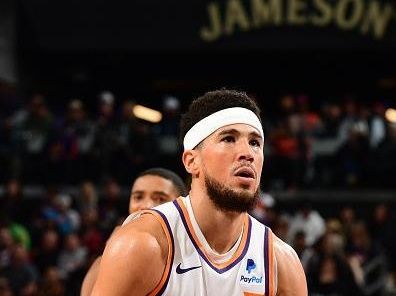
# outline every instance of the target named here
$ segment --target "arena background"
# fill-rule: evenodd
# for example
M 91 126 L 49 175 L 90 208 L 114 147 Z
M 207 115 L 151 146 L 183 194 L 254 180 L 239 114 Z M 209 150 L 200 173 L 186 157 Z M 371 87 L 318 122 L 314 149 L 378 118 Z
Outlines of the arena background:
M 396 282 L 394 245 L 396 238 L 392 229 L 395 222 L 396 128 L 396 5 L 394 1 L 364 0 L 297 0 L 159 1 L 92 1 L 3 0 L 0 4 L 0 194 L 1 210 L 0 265 L 0 290 L 18 295 L 77 295 L 84 275 L 92 259 L 100 253 L 111 230 L 126 215 L 130 185 L 138 172 L 154 166 L 163 166 L 174 170 L 189 181 L 181 163 L 177 132 L 179 119 L 192 99 L 206 91 L 223 87 L 244 90 L 254 97 L 262 108 L 266 141 L 261 198 L 253 214 L 265 223 L 297 250 L 306 271 L 311 295 L 394 295 Z M 163 119 L 155 124 L 139 118 L 132 112 L 138 104 L 160 111 Z M 91 201 L 92 212 L 86 212 L 85 198 Z

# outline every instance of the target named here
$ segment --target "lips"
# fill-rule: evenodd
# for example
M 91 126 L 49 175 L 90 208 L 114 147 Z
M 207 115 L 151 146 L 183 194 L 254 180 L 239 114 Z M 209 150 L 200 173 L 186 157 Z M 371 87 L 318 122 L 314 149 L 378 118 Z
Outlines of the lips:
M 236 170 L 234 175 L 239 177 L 255 179 L 255 173 L 253 169 L 249 167 L 244 166 Z

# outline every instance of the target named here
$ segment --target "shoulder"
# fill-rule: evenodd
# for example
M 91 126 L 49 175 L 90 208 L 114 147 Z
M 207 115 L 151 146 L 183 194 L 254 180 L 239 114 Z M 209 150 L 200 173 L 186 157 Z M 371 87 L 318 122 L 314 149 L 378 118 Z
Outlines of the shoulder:
M 293 248 L 274 235 L 273 245 L 274 247 L 274 252 L 277 265 L 277 277 L 278 281 L 277 288 L 277 295 L 287 295 L 304 296 L 308 295 L 305 274 L 298 256 L 297 255 Z
M 285 257 L 290 260 L 291 258 L 294 262 L 294 260 L 299 260 L 299 259 L 294 249 L 288 244 L 283 241 L 274 234 L 273 235 L 274 239 L 273 240 L 275 255 L 278 257 Z
M 124 295 L 128 294 L 137 295 L 145 295 L 152 291 L 161 279 L 166 263 L 168 251 L 168 245 L 164 231 L 158 220 L 152 215 L 144 215 L 124 225 L 115 233 L 111 237 L 106 246 L 101 262 L 97 281 L 94 287 L 93 295 Z
M 81 288 L 80 295 L 82 296 L 86 296 L 91 294 L 94 285 L 96 281 L 99 270 L 101 258 L 101 256 L 97 258 L 96 259 L 91 266 L 88 271 L 84 278 Z
M 141 213 L 149 212 L 154 215 L 156 216 L 160 216 L 163 218 L 160 220 L 170 220 L 169 222 L 179 217 L 179 215 L 174 201 L 170 201 L 152 208 L 149 210 L 144 210 L 130 214 L 124 221 L 122 225 L 124 226 L 125 225 L 135 220 L 143 214 Z
M 104 255 L 111 255 L 122 251 L 122 254 L 127 254 L 130 252 L 142 251 L 140 255 L 142 255 L 156 251 L 162 252 L 163 243 L 161 245 L 163 235 L 162 234 L 161 227 L 157 221 L 148 215 L 142 215 L 142 216 L 119 228 L 111 237 L 106 246 Z M 135 262 L 140 258 L 134 258 Z

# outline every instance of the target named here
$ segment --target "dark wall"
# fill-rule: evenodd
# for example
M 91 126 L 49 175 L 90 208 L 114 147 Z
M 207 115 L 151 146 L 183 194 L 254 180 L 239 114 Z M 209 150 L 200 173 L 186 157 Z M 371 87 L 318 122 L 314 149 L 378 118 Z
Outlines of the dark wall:
M 396 49 L 396 4 L 390 0 L 308 0 L 237 0 L 207 1 L 195 0 L 190 1 L 174 0 L 163 1 L 147 0 L 124 1 L 118 0 L 67 0 L 52 1 L 46 0 L 20 0 L 19 10 L 26 26 L 27 37 L 34 41 L 33 47 L 42 49 L 75 51 L 86 50 L 96 51 L 123 50 L 158 52 L 163 51 L 217 50 L 234 51 L 244 50 L 303 49 Z

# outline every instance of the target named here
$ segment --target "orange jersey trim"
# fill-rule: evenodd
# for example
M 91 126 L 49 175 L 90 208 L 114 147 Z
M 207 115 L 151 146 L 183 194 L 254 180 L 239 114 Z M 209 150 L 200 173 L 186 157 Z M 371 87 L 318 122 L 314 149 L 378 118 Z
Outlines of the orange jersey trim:
M 166 237 L 168 244 L 168 253 L 166 263 L 163 274 L 161 278 L 161 279 L 157 285 L 153 290 L 153 291 L 146 295 L 150 296 L 157 295 L 164 287 L 165 289 L 170 275 L 173 261 L 174 251 L 174 245 L 173 238 L 172 234 L 168 228 L 167 222 L 157 211 L 153 210 L 142 210 L 141 213 L 144 214 L 149 214 L 153 215 L 160 224 L 166 236 Z
M 269 233 L 268 238 L 268 245 L 269 251 L 268 249 L 269 261 L 269 270 L 267 271 L 269 274 L 269 283 L 265 283 L 269 285 L 269 295 L 267 296 L 275 296 L 274 290 L 275 291 L 274 286 L 275 288 L 275 283 L 274 279 L 275 279 L 274 275 L 275 271 L 274 262 L 274 254 L 273 237 L 274 235 L 272 231 L 267 226 L 266 231 L 270 232 Z

